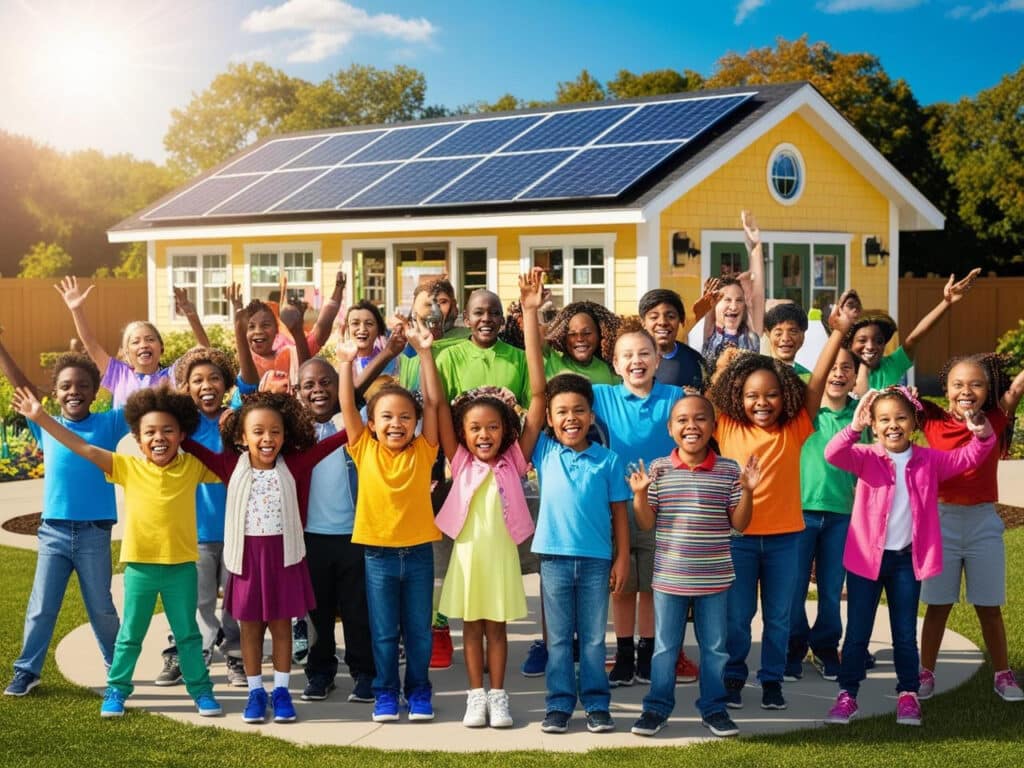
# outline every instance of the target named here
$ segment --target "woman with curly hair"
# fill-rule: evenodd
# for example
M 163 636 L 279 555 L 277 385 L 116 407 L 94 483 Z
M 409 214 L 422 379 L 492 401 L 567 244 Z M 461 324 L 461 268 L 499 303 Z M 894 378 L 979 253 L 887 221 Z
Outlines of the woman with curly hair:
M 304 616 L 315 603 L 305 555 L 303 533 L 312 472 L 316 464 L 348 440 L 344 430 L 317 443 L 310 415 L 295 398 L 282 394 L 260 393 L 244 397 L 242 407 L 226 416 L 221 429 L 222 442 L 231 449 L 219 454 L 190 439 L 182 446 L 201 461 L 227 485 L 224 539 L 224 564 L 229 573 L 224 593 L 224 609 L 240 622 L 242 655 L 250 697 L 243 715 L 244 722 L 263 723 L 268 701 L 261 674 L 263 637 L 269 627 L 273 643 L 274 686 L 271 696 L 275 722 L 291 722 L 297 717 L 288 690 L 292 651 L 291 619 Z
M 798 536 L 804 527 L 799 482 L 801 448 L 813 431 L 813 420 L 819 410 L 826 382 L 851 319 L 837 308 L 830 319 L 833 330 L 806 386 L 789 364 L 757 353 L 739 352 L 717 374 L 707 395 L 719 412 L 715 435 L 722 455 L 744 465 L 752 455 L 758 457 L 762 478 L 754 492 L 754 513 L 743 537 L 731 540 L 735 577 L 728 603 L 727 664 L 724 672 L 728 707 L 742 708 L 741 692 L 748 675 L 746 660 L 751 644 L 751 621 L 756 611 L 760 586 L 763 616 L 761 667 L 757 674 L 762 688 L 762 709 L 785 709 L 782 683 L 787 654 L 792 595 L 796 587 Z
M 994 691 L 1006 701 L 1024 701 L 1024 694 L 1009 666 L 1007 640 L 1001 609 L 1006 600 L 1006 557 L 1002 523 L 994 507 L 998 497 L 997 463 L 1009 447 L 1013 416 L 1024 393 L 1024 370 L 1010 381 L 1007 357 L 991 354 L 952 357 L 939 374 L 949 404 L 947 412 L 926 401 L 923 428 L 930 447 L 950 451 L 970 442 L 972 434 L 967 414 L 981 411 L 1003 439 L 1000 451 L 992 451 L 978 466 L 940 483 L 938 488 L 943 547 L 942 574 L 924 580 L 920 599 L 928 605 L 921 635 L 920 699 L 930 698 L 935 688 L 935 664 L 950 611 L 959 598 L 962 580 L 966 580 L 967 600 L 975 608 L 994 671 Z

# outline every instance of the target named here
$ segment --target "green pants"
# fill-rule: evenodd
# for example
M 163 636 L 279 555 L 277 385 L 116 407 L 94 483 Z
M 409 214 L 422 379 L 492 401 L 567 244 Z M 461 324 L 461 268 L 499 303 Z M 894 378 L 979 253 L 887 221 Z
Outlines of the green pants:
M 108 684 L 128 697 L 133 691 L 132 679 L 143 641 L 152 619 L 158 595 L 162 599 L 164 610 L 177 646 L 180 668 L 189 694 L 194 698 L 201 694 L 212 692 L 212 684 L 203 658 L 201 635 L 196 621 L 197 601 L 197 575 L 195 562 L 171 564 L 130 563 L 126 565 L 124 580 L 125 601 L 120 630 L 117 636 L 112 664 L 108 673 Z

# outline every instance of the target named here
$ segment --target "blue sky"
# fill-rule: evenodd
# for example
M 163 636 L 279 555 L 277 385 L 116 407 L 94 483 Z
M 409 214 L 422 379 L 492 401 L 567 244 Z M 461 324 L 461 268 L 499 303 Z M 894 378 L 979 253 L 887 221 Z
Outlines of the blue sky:
M 174 0 L 0 0 L 0 129 L 20 133 L 63 150 L 93 148 L 163 161 L 162 139 L 174 107 L 182 107 L 233 61 L 260 60 L 314 82 L 354 62 L 389 68 L 400 63 L 422 69 L 428 81 L 428 103 L 451 106 L 496 98 L 507 91 L 527 100 L 552 98 L 557 81 L 573 79 L 583 67 L 604 82 L 623 68 L 637 72 L 667 67 L 711 73 L 720 55 L 773 44 L 777 35 L 791 40 L 806 33 L 812 41 L 826 41 L 839 51 L 875 53 L 891 76 L 905 78 L 921 103 L 957 100 L 991 86 L 1022 65 L 1021 41 L 1024 36 L 1024 0 L 682 0 L 618 2 L 555 0 L 413 2 L 409 0 Z

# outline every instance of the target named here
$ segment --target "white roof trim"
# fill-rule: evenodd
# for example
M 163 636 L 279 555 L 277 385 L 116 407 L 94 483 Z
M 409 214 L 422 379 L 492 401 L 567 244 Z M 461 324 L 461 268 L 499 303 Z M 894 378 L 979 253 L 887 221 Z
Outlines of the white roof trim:
M 183 240 L 244 237 L 303 236 L 307 237 L 311 234 L 361 234 L 435 231 L 446 233 L 463 230 L 517 228 L 545 226 L 602 226 L 639 223 L 644 220 L 641 209 L 627 209 L 599 209 L 580 211 L 449 216 L 385 218 L 369 218 L 334 220 L 309 220 L 236 224 L 201 224 L 184 227 L 161 227 L 108 231 L 108 243 L 120 243 L 144 241 Z
M 761 117 L 655 197 L 643 210 L 645 220 L 656 220 L 662 211 L 703 181 L 787 117 L 798 112 L 835 147 L 837 151 L 886 196 L 900 211 L 900 221 L 903 231 L 944 229 L 945 216 L 838 112 L 835 108 L 810 85 L 805 85 Z

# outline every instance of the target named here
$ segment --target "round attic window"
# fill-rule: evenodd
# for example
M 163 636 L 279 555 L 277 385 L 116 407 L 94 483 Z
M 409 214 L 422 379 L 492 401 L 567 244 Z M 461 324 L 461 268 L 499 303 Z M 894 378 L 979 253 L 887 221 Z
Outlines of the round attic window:
M 799 152 L 792 144 L 781 144 L 773 150 L 768 162 L 768 186 L 773 197 L 783 205 L 791 205 L 797 201 L 803 192 L 805 177 L 803 160 Z

